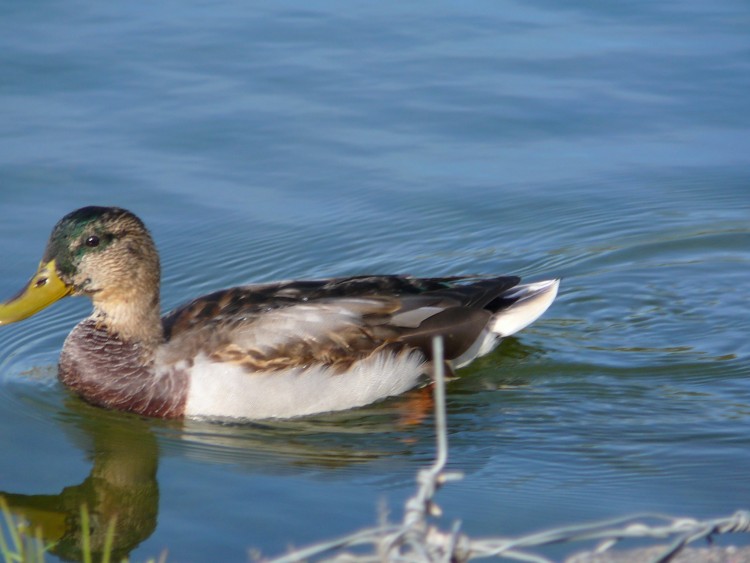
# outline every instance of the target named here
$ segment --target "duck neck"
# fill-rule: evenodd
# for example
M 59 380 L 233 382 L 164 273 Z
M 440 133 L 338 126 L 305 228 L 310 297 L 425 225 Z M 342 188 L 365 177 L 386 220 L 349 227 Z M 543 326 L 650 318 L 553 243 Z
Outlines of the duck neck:
M 154 292 L 145 295 L 139 292 L 120 292 L 115 295 L 102 291 L 93 297 L 94 312 L 91 318 L 99 325 L 106 327 L 109 332 L 117 335 L 120 339 L 140 344 L 145 351 L 153 351 L 165 340 L 160 315 L 160 305 L 158 287 Z

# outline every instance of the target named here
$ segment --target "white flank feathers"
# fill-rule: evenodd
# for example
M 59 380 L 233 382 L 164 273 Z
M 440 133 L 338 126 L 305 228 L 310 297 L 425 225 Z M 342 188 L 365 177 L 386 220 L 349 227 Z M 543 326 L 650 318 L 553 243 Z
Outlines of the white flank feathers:
M 198 355 L 190 371 L 190 384 L 185 415 L 192 417 L 232 417 L 253 419 L 276 418 L 287 418 L 352 408 L 365 405 L 386 397 L 400 394 L 414 387 L 423 373 L 425 359 L 419 351 L 404 353 L 381 352 L 356 363 L 346 373 L 336 373 L 325 367 L 296 368 L 263 373 L 249 373 L 240 366 L 214 362 L 203 355 Z

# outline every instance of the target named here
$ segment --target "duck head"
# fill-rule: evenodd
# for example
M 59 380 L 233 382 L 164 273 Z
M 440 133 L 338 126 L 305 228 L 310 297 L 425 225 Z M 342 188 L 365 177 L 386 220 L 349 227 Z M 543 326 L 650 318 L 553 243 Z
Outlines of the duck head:
M 121 208 L 88 206 L 77 210 L 63 217 L 54 227 L 38 269 L 29 282 L 18 294 L 0 305 L 0 325 L 16 322 L 29 317 L 67 295 L 85 295 L 92 299 L 95 319 L 124 333 L 141 332 L 137 327 L 138 322 L 153 325 L 154 310 L 158 325 L 160 271 L 158 254 L 150 234 L 140 219 L 130 212 Z

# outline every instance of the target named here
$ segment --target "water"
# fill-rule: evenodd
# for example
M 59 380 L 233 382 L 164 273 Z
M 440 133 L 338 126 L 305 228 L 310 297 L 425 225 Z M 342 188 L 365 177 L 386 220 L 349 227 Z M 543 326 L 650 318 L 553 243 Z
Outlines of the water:
M 438 495 L 448 522 L 458 518 L 471 536 L 523 533 L 566 523 L 651 510 L 694 517 L 722 516 L 750 505 L 750 359 L 748 297 L 750 290 L 750 59 L 750 11 L 742 1 L 622 4 L 540 2 L 459 4 L 243 3 L 157 2 L 144 7 L 83 2 L 8 3 L 0 8 L 0 295 L 9 296 L 29 279 L 55 220 L 83 204 L 118 205 L 135 210 L 150 226 L 163 256 L 165 309 L 210 290 L 247 282 L 375 272 L 427 275 L 482 272 L 565 277 L 559 299 L 543 319 L 473 366 L 449 386 L 450 466 L 467 474 Z M 245 561 L 250 547 L 268 555 L 374 524 L 384 503 L 398 519 L 417 473 L 434 455 L 432 419 L 410 420 L 407 400 L 395 399 L 353 412 L 271 424 L 233 425 L 149 421 L 87 407 L 56 383 L 56 358 L 66 334 L 89 308 L 83 300 L 68 300 L 23 323 L 3 328 L 0 348 L 0 488 L 20 504 L 37 506 L 60 538 L 59 556 L 76 558 L 75 538 L 61 523 L 84 500 L 96 506 L 101 519 L 119 513 L 118 551 L 140 561 L 168 550 L 170 561 Z

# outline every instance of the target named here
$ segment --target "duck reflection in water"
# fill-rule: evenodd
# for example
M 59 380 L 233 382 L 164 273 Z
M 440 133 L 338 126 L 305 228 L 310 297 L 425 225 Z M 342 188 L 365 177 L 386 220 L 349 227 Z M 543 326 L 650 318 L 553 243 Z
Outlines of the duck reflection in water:
M 110 560 L 116 561 L 126 557 L 153 534 L 157 526 L 159 503 L 158 468 L 160 452 L 159 441 L 165 438 L 170 445 L 167 449 L 210 463 L 226 462 L 252 473 L 276 475 L 311 471 L 318 472 L 370 463 L 381 458 L 410 460 L 425 444 L 433 444 L 433 425 L 423 423 L 432 411 L 431 388 L 427 386 L 370 407 L 316 417 L 281 421 L 231 423 L 211 421 L 158 421 L 94 407 L 73 396 L 69 397 L 61 414 L 69 423 L 63 425 L 71 436 L 71 441 L 88 454 L 92 461 L 91 473 L 82 483 L 66 487 L 58 494 L 17 494 L 0 490 L 13 515 L 27 523 L 30 531 L 40 530 L 44 543 L 50 545 L 50 553 L 67 560 L 83 560 L 81 507 L 86 506 L 90 516 L 91 555 L 100 561 L 110 523 L 115 522 Z M 530 381 L 493 370 L 485 371 L 480 364 L 472 376 L 454 382 L 456 393 L 472 393 L 489 387 L 526 386 Z M 511 373 L 513 364 L 541 353 L 540 349 L 511 338 L 506 341 L 503 356 Z M 470 473 L 484 469 L 465 460 L 461 468 Z M 413 465 L 406 463 L 404 469 L 410 473 L 404 479 L 411 479 Z
M 79 561 L 83 559 L 82 544 L 82 505 L 89 512 L 90 543 L 93 560 L 101 560 L 110 523 L 114 522 L 114 534 L 110 557 L 115 562 L 127 557 L 129 553 L 152 534 L 156 528 L 159 499 L 157 478 L 158 454 L 157 439 L 145 421 L 132 417 L 86 416 L 80 418 L 80 426 L 90 440 L 93 464 L 90 474 L 82 483 L 66 487 L 58 494 L 25 495 L 0 491 L 0 497 L 6 501 L 11 514 L 28 524 L 28 528 L 33 534 L 38 530 L 45 545 L 51 545 L 49 552 L 66 560 Z M 87 409 L 86 404 L 76 406 Z

